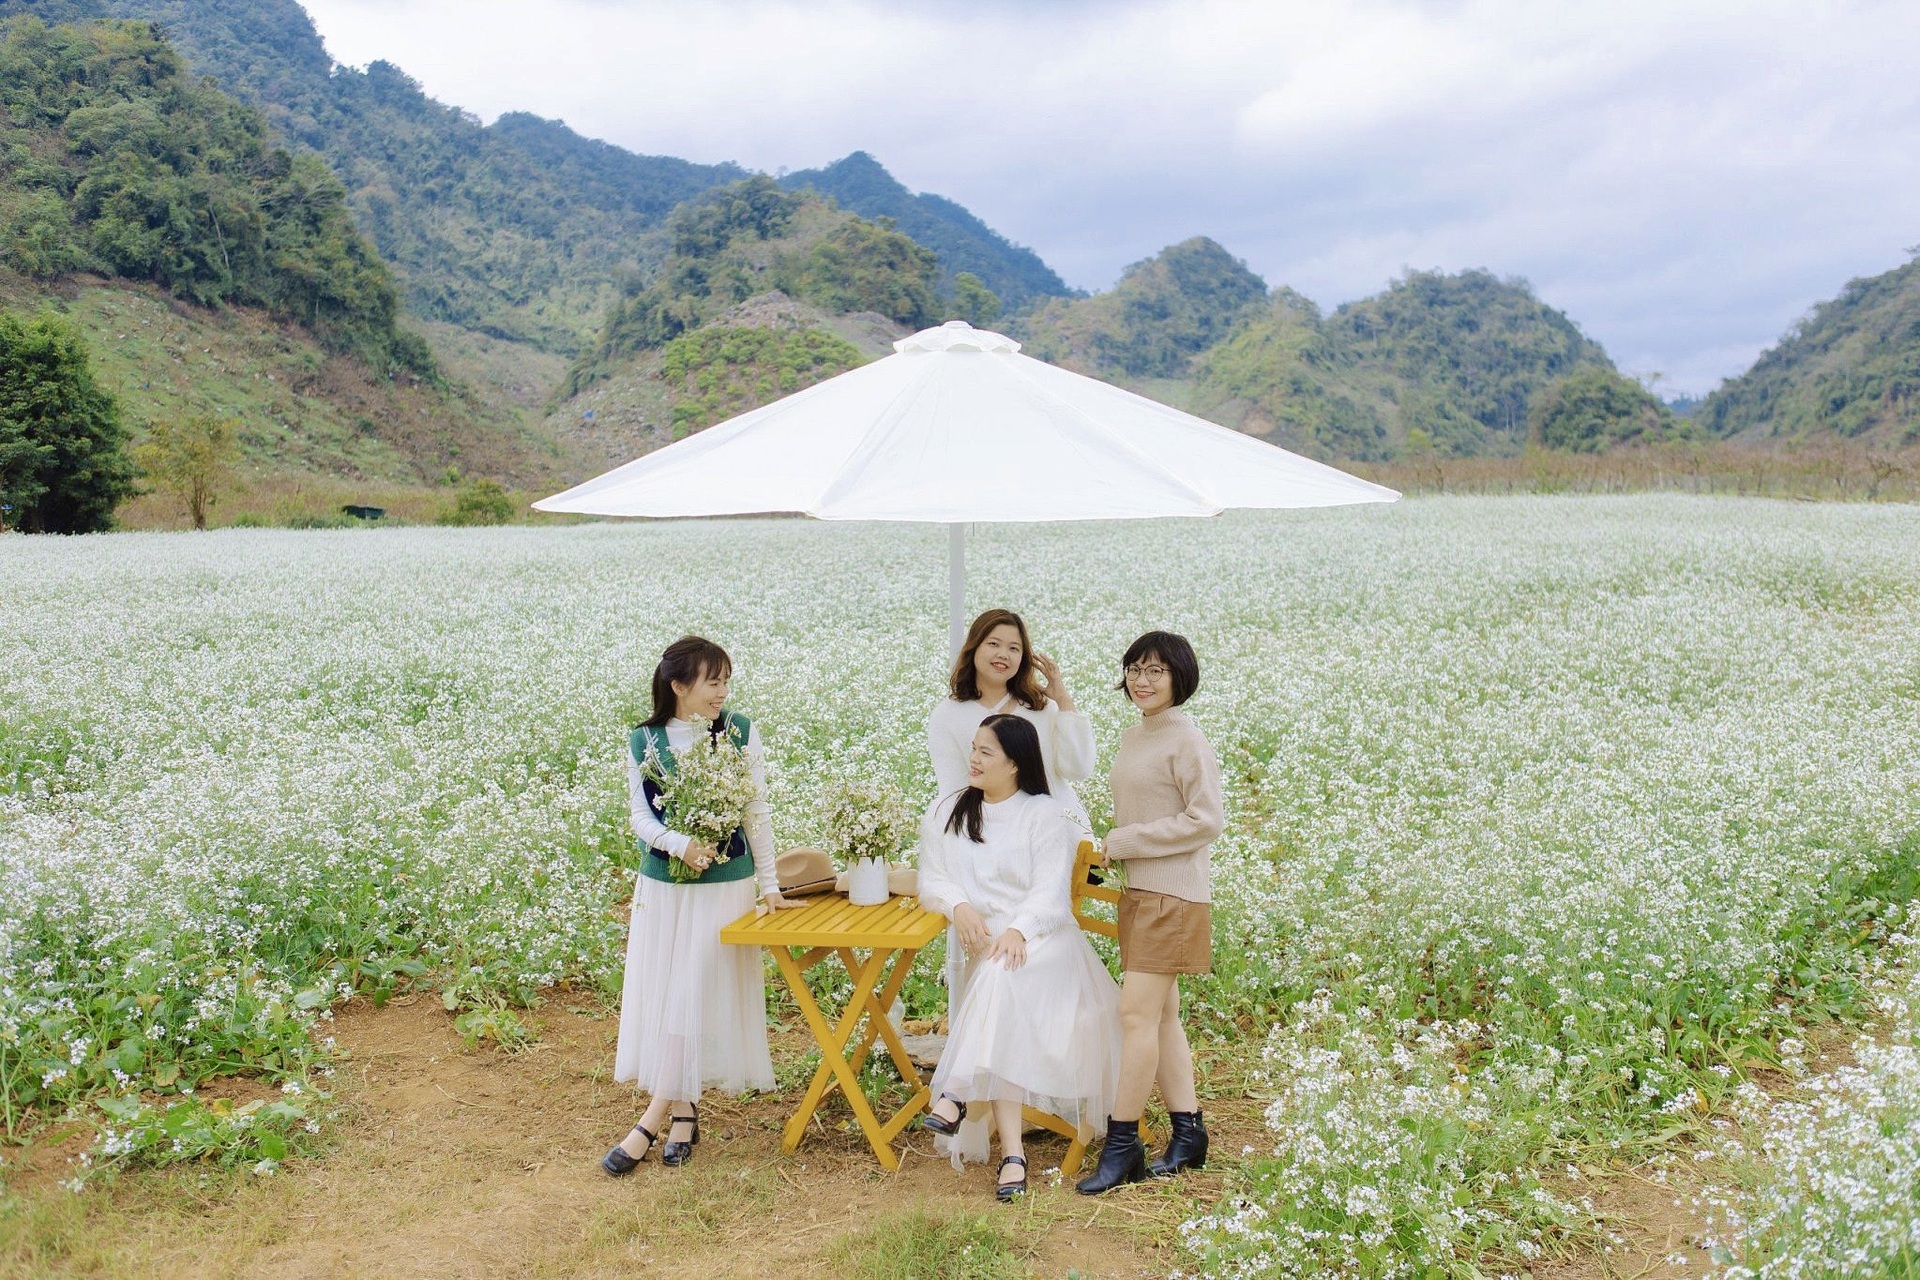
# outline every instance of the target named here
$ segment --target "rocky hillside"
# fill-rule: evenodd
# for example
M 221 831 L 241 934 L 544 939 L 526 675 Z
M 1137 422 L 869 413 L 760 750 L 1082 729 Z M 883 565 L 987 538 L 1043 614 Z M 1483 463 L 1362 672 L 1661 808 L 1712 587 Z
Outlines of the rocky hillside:
M 687 434 L 885 354 L 909 329 L 876 312 L 834 313 L 775 291 L 748 298 L 715 314 L 696 329 L 609 363 L 600 375 L 551 408 L 541 426 L 572 461 L 569 480 L 579 480 L 639 456 Z

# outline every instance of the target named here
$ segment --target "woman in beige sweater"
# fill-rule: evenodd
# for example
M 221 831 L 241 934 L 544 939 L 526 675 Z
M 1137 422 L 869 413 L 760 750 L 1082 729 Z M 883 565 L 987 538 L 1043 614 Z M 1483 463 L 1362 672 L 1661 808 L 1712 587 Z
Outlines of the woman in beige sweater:
M 1158 630 L 1139 637 L 1125 653 L 1121 686 L 1142 714 L 1141 722 L 1124 732 L 1110 775 L 1115 821 L 1104 842 L 1105 858 L 1125 866 L 1127 883 L 1119 908 L 1122 1045 L 1120 1075 L 1104 1148 L 1096 1171 L 1076 1185 L 1082 1194 L 1098 1194 L 1116 1186 L 1204 1165 L 1208 1144 L 1198 1102 L 1190 1048 L 1179 1018 L 1178 974 L 1211 972 L 1210 851 L 1224 824 L 1218 760 L 1206 739 L 1180 708 L 1198 687 L 1199 669 L 1191 644 L 1181 635 Z M 1137 1129 L 1142 1111 L 1156 1083 L 1170 1116 L 1172 1135 L 1165 1153 L 1149 1167 Z

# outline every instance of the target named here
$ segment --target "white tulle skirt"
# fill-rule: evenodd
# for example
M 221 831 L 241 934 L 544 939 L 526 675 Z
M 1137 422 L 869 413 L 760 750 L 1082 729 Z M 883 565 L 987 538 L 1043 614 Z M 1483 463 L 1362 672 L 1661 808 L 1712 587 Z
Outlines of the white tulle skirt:
M 708 885 L 673 885 L 638 875 L 630 925 L 614 1073 L 616 1082 L 631 1082 L 647 1094 L 695 1101 L 706 1087 L 736 1093 L 775 1087 L 767 1038 L 763 963 L 759 948 L 721 944 L 719 931 L 754 907 L 755 885 L 751 879 Z
M 956 1138 L 936 1138 L 936 1149 L 958 1163 L 988 1159 L 992 1100 L 1012 1100 L 1067 1119 L 1085 1134 L 1103 1134 L 1117 1085 L 1120 1054 L 1119 994 L 1117 986 L 1079 928 L 1064 928 L 1027 944 L 1027 962 L 1016 971 L 978 957 L 967 963 L 960 992 L 950 1005 L 949 1036 L 931 1084 L 934 1098 L 945 1093 L 969 1104 L 968 1115 Z

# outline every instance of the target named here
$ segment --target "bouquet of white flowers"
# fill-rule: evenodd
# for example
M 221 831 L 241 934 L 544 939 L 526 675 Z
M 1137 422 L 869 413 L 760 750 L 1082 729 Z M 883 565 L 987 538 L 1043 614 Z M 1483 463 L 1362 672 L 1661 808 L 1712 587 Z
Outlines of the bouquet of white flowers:
M 727 850 L 734 833 L 744 825 L 749 806 L 758 798 L 746 753 L 726 735 L 706 732 L 707 726 L 696 721 L 696 738 L 668 764 L 650 748 L 641 768 L 659 791 L 653 803 L 668 828 L 714 846 L 717 853 L 715 866 L 727 859 Z M 697 880 L 702 873 L 679 858 L 669 858 L 669 872 L 675 881 Z
M 914 832 L 913 814 L 902 791 L 889 780 L 862 777 L 841 784 L 825 818 L 830 849 L 842 856 L 848 865 L 868 858 L 889 859 L 908 843 Z

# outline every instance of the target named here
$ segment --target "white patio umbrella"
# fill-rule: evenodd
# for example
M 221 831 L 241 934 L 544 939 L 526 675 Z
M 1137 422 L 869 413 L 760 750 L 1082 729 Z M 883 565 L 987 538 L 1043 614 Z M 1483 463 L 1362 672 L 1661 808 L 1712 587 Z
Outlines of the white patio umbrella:
M 895 354 L 757 408 L 532 505 L 541 511 L 632 517 L 675 517 L 798 512 L 820 519 L 930 522 L 950 525 L 950 642 L 957 653 L 964 629 L 964 526 L 970 523 L 1204 517 L 1232 508 L 1297 508 L 1394 501 L 1398 493 L 1121 389 L 1019 354 L 1018 342 L 955 320 L 894 343 Z

